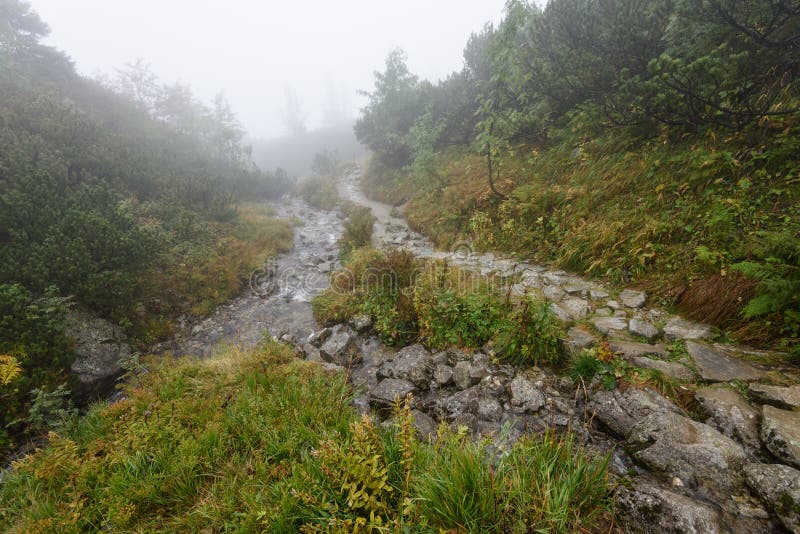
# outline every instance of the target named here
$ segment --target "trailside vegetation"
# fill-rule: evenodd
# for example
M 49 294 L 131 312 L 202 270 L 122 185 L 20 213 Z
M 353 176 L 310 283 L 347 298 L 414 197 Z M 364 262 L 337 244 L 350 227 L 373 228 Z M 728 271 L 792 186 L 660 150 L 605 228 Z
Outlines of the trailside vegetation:
M 149 372 L 131 376 L 120 402 L 94 406 L 85 417 L 66 419 L 50 436 L 47 445 L 15 463 L 0 487 L 0 529 L 5 531 L 82 532 L 98 530 L 164 532 L 214 530 L 289 532 L 519 532 L 542 531 L 566 533 L 610 525 L 612 483 L 608 480 L 608 458 L 594 458 L 579 448 L 571 434 L 526 437 L 500 450 L 486 441 L 475 441 L 462 429 L 440 428 L 435 442 L 417 438 L 409 402 L 398 401 L 393 424 L 384 428 L 355 413 L 345 373 L 326 372 L 322 366 L 296 359 L 289 347 L 270 342 L 251 352 L 221 347 L 217 355 L 205 360 L 149 362 Z
M 267 173 L 252 165 L 239 124 L 222 94 L 209 106 L 198 101 L 186 86 L 162 83 L 140 62 L 129 65 L 112 77 L 98 81 L 78 75 L 66 55 L 40 42 L 49 29 L 24 1 L 0 1 L 0 312 L 0 353 L 5 371 L 0 386 L 0 454 L 10 445 L 8 434 L 19 435 L 34 401 L 31 392 L 54 393 L 61 384 L 69 387 L 69 370 L 73 357 L 69 342 L 62 336 L 67 308 L 77 306 L 124 326 L 135 342 L 147 344 L 168 335 L 178 315 L 202 315 L 240 291 L 249 271 L 292 244 L 292 227 L 253 204 L 240 205 L 242 199 L 252 200 L 283 194 L 291 185 L 283 172 Z
M 488 25 L 467 40 L 463 69 L 435 85 L 409 73 L 402 50 L 391 51 L 354 131 L 374 155 L 363 185 L 370 195 L 393 204 L 411 198 L 406 214 L 412 226 L 426 232 L 442 247 L 467 237 L 480 248 L 500 250 L 527 259 L 550 262 L 574 271 L 649 288 L 666 304 L 678 306 L 695 319 L 713 323 L 746 342 L 797 352 L 800 335 L 800 134 L 800 45 L 800 5 L 794 0 L 739 2 L 732 0 L 550 0 L 544 8 L 521 0 L 510 0 L 500 25 Z

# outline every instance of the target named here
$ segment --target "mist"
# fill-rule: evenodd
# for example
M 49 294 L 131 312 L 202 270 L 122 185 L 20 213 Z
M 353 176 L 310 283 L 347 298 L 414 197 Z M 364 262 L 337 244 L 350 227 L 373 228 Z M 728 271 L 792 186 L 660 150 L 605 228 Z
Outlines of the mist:
M 481 29 L 486 22 L 498 22 L 502 16 L 504 0 L 426 2 L 419 0 L 396 3 L 367 1 L 257 2 L 250 0 L 219 2 L 179 0 L 169 1 L 33 0 L 30 5 L 52 29 L 44 43 L 62 50 L 75 62 L 78 72 L 91 76 L 112 75 L 127 64 L 141 59 L 162 80 L 187 84 L 202 101 L 209 102 L 222 91 L 254 146 L 254 160 L 263 165 L 280 164 L 300 173 L 299 166 L 265 157 L 257 149 L 267 141 L 297 134 L 299 125 L 304 133 L 328 128 L 327 138 L 343 136 L 365 102 L 359 91 L 371 90 L 373 72 L 381 69 L 387 53 L 398 46 L 407 52 L 409 68 L 422 77 L 435 81 L 460 68 L 466 36 Z M 353 152 L 350 138 L 345 151 Z M 293 99 L 294 110 L 286 106 Z

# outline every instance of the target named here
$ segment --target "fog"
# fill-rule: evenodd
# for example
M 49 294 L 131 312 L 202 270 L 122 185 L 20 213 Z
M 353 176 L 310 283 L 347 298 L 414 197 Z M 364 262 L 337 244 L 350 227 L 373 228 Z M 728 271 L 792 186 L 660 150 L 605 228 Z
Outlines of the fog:
M 410 71 L 434 81 L 461 67 L 462 50 L 470 33 L 481 29 L 485 22 L 501 20 L 504 0 L 409 0 L 390 2 L 379 0 L 314 0 L 305 2 L 237 0 L 217 1 L 185 0 L 31 0 L 32 7 L 51 26 L 51 34 L 44 42 L 65 51 L 75 62 L 79 72 L 89 75 L 113 74 L 115 69 L 140 58 L 164 81 L 187 83 L 203 101 L 209 101 L 222 90 L 248 133 L 254 138 L 272 138 L 284 135 L 294 126 L 287 119 L 287 102 L 294 102 L 310 131 L 344 118 L 354 118 L 365 99 L 357 91 L 371 89 L 373 72 L 382 68 L 386 54 L 395 46 L 407 51 Z

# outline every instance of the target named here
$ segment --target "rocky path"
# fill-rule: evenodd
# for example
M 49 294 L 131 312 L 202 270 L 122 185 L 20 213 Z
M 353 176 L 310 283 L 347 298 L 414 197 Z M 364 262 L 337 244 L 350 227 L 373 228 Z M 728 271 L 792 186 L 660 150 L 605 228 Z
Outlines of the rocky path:
M 250 287 L 244 295 L 221 306 L 210 316 L 198 324 L 182 326 L 185 334 L 153 348 L 153 352 L 171 352 L 176 355 L 194 355 L 202 357 L 210 354 L 218 344 L 225 343 L 251 347 L 268 335 L 287 340 L 306 339 L 317 327 L 312 314 L 310 303 L 313 296 L 327 287 L 329 272 L 338 266 L 338 240 L 342 232 L 341 213 L 313 209 L 300 199 L 285 198 L 271 203 L 277 217 L 294 218 L 301 222 L 295 230 L 294 248 L 251 276 Z
M 633 289 L 618 292 L 560 270 L 471 252 L 466 244 L 451 252 L 435 250 L 429 240 L 408 228 L 389 206 L 365 198 L 359 188 L 360 173 L 356 168 L 339 184 L 342 197 L 371 208 L 377 219 L 375 235 L 376 246 L 400 246 L 420 257 L 445 258 L 455 266 L 508 280 L 515 294 L 533 293 L 550 302 L 553 312 L 568 325 L 567 349 L 574 353 L 603 341 L 631 366 L 655 369 L 683 384 L 683 393 L 694 398 L 689 412 L 651 389 L 606 389 L 596 382 L 584 387 L 544 369 L 518 369 L 495 362 L 489 350 L 468 354 L 452 350 L 433 354 L 417 344 L 393 353 L 380 346 L 378 340 L 360 332 L 370 328 L 366 318 L 315 333 L 304 347 L 307 357 L 345 368 L 361 391 L 360 406 L 385 411 L 396 396 L 414 393 L 418 428 L 423 434 L 432 432 L 439 421 L 457 422 L 480 434 L 504 434 L 509 441 L 526 432 L 542 432 L 548 428 L 570 428 L 589 450 L 612 454 L 611 473 L 620 483 L 615 495 L 622 529 L 635 532 L 800 532 L 800 436 L 800 381 L 794 368 L 779 365 L 779 355 L 714 342 L 719 333 L 707 325 L 690 322 L 647 305 L 647 294 Z

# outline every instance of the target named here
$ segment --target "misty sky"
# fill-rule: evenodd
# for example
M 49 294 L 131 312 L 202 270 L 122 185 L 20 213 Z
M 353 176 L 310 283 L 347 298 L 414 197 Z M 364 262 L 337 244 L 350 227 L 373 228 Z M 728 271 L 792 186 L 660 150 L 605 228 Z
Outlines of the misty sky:
M 388 50 L 399 46 L 408 53 L 410 70 L 423 77 L 436 80 L 462 67 L 462 50 L 470 33 L 480 30 L 486 21 L 500 22 L 505 0 L 309 0 L 305 1 L 245 0 L 30 0 L 30 4 L 51 27 L 52 33 L 46 42 L 68 53 L 82 74 L 113 73 L 115 68 L 142 57 L 162 80 L 190 84 L 200 98 L 208 102 L 222 89 L 249 133 L 266 138 L 284 133 L 285 87 L 297 94 L 311 128 L 322 121 L 325 96 L 333 86 L 353 116 L 365 101 L 355 93 L 358 89 L 372 90 L 373 70 L 381 69 Z

